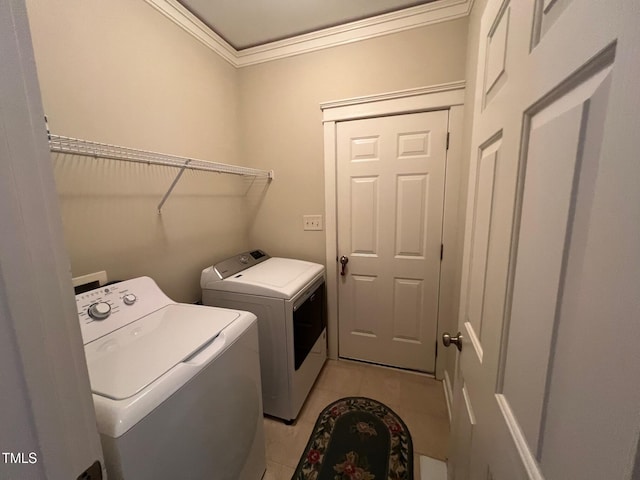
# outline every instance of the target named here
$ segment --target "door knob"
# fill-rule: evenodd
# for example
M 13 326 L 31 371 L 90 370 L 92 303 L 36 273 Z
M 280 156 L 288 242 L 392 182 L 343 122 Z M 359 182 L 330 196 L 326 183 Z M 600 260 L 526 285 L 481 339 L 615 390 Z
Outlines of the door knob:
M 442 337 L 442 341 L 445 347 L 449 347 L 451 344 L 455 344 L 458 350 L 461 351 L 462 349 L 462 338 L 463 338 L 460 332 L 458 332 L 456 336 L 452 337 L 449 333 L 445 332 Z
M 341 272 L 340 274 L 341 276 L 345 276 L 345 268 L 347 264 L 349 261 L 348 257 L 347 257 L 343 255 L 343 256 L 340 257 L 341 268 Z

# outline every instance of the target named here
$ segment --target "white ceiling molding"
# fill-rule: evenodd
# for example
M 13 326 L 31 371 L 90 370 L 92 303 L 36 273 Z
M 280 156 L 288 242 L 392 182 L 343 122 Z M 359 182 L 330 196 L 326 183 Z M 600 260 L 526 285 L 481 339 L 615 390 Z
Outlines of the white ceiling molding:
M 469 0 L 442 0 L 435 2 L 421 5 L 329 28 L 260 46 L 238 51 L 238 60 L 239 66 L 250 65 L 287 57 L 354 42 L 414 28 L 455 19 L 466 16 L 468 12 Z
M 176 0 L 144 0 L 150 5 L 203 44 L 218 54 L 235 67 L 239 66 L 237 58 L 238 52 L 227 42 L 196 17 Z
M 363 40 L 419 27 L 461 18 L 469 14 L 474 0 L 442 0 L 333 27 L 279 41 L 238 51 L 185 8 L 176 0 L 144 0 L 149 4 L 198 40 L 237 68 L 257 64 Z

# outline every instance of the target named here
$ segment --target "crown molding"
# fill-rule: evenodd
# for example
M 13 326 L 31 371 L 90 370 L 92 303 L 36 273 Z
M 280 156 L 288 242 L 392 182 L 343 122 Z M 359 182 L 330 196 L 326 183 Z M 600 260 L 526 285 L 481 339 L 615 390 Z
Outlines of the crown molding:
M 238 62 L 240 66 L 251 65 L 355 42 L 419 27 L 461 18 L 468 14 L 468 6 L 469 0 L 441 0 L 436 2 L 417 6 L 329 28 L 283 40 L 239 51 L 238 56 Z
M 237 58 L 238 52 L 228 43 L 177 1 L 175 0 L 144 0 L 151 6 L 214 52 L 218 54 L 224 59 L 235 67 L 239 67 Z
M 238 51 L 185 8 L 176 0 L 144 0 L 151 6 L 235 67 L 239 68 L 346 44 L 424 26 L 456 19 L 467 16 L 472 8 L 473 0 L 442 0 L 333 27 L 271 43 Z

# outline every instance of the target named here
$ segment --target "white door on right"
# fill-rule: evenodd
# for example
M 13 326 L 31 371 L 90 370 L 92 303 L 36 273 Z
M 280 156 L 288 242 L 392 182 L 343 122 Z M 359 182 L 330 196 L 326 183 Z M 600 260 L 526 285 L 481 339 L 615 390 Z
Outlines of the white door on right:
M 640 429 L 640 242 L 640 2 L 634 0 L 489 0 L 481 20 L 462 290 L 459 323 L 462 338 L 454 394 L 454 420 L 449 475 L 454 480 L 480 479 L 616 480 L 640 478 L 637 444 Z

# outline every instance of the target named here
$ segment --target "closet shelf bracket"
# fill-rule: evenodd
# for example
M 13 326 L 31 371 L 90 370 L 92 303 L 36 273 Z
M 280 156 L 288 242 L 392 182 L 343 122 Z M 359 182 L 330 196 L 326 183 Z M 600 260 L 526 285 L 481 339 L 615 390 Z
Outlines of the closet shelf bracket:
M 158 205 L 157 210 L 158 208 L 158 214 L 161 214 L 161 209 L 167 199 L 171 193 L 190 162 L 190 160 L 186 160 L 182 167 L 180 169 L 169 188 Z

